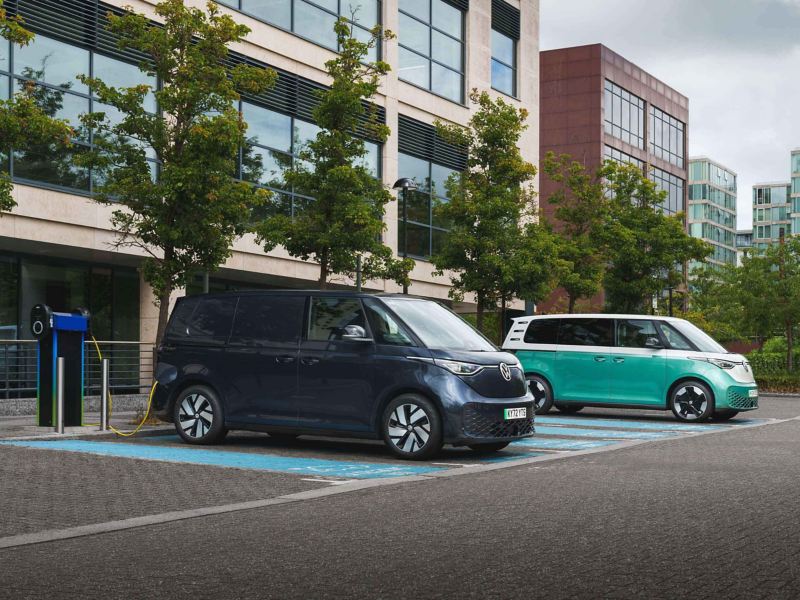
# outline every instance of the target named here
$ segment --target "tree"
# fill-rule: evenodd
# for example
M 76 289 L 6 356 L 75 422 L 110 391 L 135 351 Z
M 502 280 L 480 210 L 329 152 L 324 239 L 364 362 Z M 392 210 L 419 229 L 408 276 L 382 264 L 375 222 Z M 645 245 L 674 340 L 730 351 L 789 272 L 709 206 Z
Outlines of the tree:
M 504 305 L 515 296 L 538 302 L 553 288 L 556 247 L 552 234 L 536 221 L 536 205 L 532 182 L 536 174 L 536 167 L 523 159 L 519 149 L 519 140 L 526 127 L 527 112 L 499 99 L 492 99 L 488 93 L 473 90 L 469 100 L 478 107 L 466 129 L 458 125 L 437 123 L 437 129 L 444 138 L 465 148 L 467 152 L 467 168 L 463 173 L 454 175 L 446 182 L 449 201 L 433 207 L 442 221 L 449 224 L 449 231 L 441 247 L 431 259 L 439 274 L 450 270 L 452 287 L 449 295 L 455 300 L 462 300 L 466 293 L 474 293 L 477 301 L 477 327 L 483 329 L 484 312 Z
M 658 191 L 654 183 L 637 166 L 620 164 L 607 160 L 597 175 L 604 181 L 609 202 L 609 208 L 602 231 L 603 242 L 608 251 L 609 262 L 604 279 L 607 309 L 611 312 L 634 313 L 643 311 L 653 296 L 670 287 L 676 287 L 683 280 L 682 265 L 691 260 L 704 260 L 712 250 L 709 244 L 686 233 L 682 214 L 666 215 L 658 208 L 666 197 L 666 192 Z
M 248 229 L 252 210 L 265 202 L 270 193 L 233 179 L 246 129 L 238 110 L 239 92 L 263 93 L 275 82 L 276 72 L 243 65 L 228 69 L 223 63 L 231 44 L 241 41 L 250 30 L 219 11 L 217 4 L 209 1 L 206 11 L 185 6 L 183 0 L 164 0 L 154 8 L 164 25 L 154 25 L 143 15 L 128 13 L 122 16 L 109 15 L 109 29 L 119 37 L 119 47 L 136 49 L 149 57 L 139 68 L 160 81 L 160 88 L 152 91 L 147 84 L 115 89 L 98 79 L 79 78 L 93 90 L 101 102 L 116 109 L 121 117 L 112 122 L 103 111 L 84 116 L 84 124 L 95 129 L 95 151 L 86 156 L 85 163 L 101 172 L 105 180 L 98 193 L 99 201 L 123 206 L 113 212 L 112 223 L 117 232 L 116 247 L 136 247 L 146 254 L 142 273 L 153 288 L 159 311 L 157 342 L 161 341 L 167 321 L 171 291 L 187 284 L 188 278 L 197 271 L 214 271 L 230 254 L 233 240 Z M 161 114 L 147 113 L 143 101 L 149 92 L 155 95 Z M 158 161 L 158 176 L 153 178 L 145 150 L 150 147 Z
M 391 67 L 383 61 L 365 62 L 369 50 L 392 34 L 376 26 L 367 42 L 361 42 L 353 36 L 352 26 L 342 17 L 334 26 L 340 49 L 339 55 L 324 64 L 331 81 L 329 89 L 318 91 L 318 102 L 313 111 L 313 117 L 320 131 L 298 154 L 298 158 L 284 174 L 285 183 L 311 199 L 292 214 L 280 210 L 268 215 L 257 227 L 257 235 L 267 252 L 281 244 L 292 256 L 316 262 L 319 266 L 319 289 L 327 288 L 331 275 L 354 276 L 362 259 L 361 272 L 365 278 L 393 279 L 401 284 L 407 280 L 414 261 L 395 259 L 390 248 L 383 244 L 385 207 L 392 195 L 365 165 L 366 147 L 363 139 L 358 135 L 359 129 L 366 130 L 377 141 L 384 142 L 390 133 L 388 127 L 377 122 L 373 108 L 368 103 L 377 93 L 381 80 Z
M 791 372 L 794 368 L 794 329 L 800 320 L 800 238 L 790 238 L 786 240 L 781 238 L 780 242 L 767 248 L 763 255 L 753 259 L 760 268 L 762 275 L 767 280 L 767 295 L 761 299 L 769 308 L 777 326 L 783 329 L 787 344 L 786 362 L 787 370 Z
M 574 160 L 568 155 L 557 156 L 550 151 L 543 160 L 543 172 L 554 182 L 561 186 L 548 200 L 555 206 L 554 216 L 556 221 L 553 225 L 558 233 L 558 254 L 562 261 L 562 268 L 558 275 L 558 284 L 566 292 L 568 300 L 568 313 L 574 313 L 576 301 L 582 298 L 591 298 L 601 291 L 607 256 L 600 235 L 609 207 L 609 200 L 605 194 L 604 185 L 580 163 Z
M 31 84 L 26 84 L 21 92 L 16 93 L 12 98 L 0 101 L 0 139 L 4 143 L 0 155 L 0 165 L 6 162 L 3 158 L 3 152 L 9 148 L 26 150 L 34 146 L 44 147 L 51 157 L 61 148 L 69 146 L 72 129 L 66 121 L 53 118 L 60 106 L 62 95 Z M 19 17 L 9 17 L 0 0 L 0 38 L 5 39 L 20 47 L 28 45 L 35 36 L 24 27 L 24 23 Z M 12 196 L 13 185 L 7 173 L 0 171 L 0 211 L 10 211 L 17 205 Z

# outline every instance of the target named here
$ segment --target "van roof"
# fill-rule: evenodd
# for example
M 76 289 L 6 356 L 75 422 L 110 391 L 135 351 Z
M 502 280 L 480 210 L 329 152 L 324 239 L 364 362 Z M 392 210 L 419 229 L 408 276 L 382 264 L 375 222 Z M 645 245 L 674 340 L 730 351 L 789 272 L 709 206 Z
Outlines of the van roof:
M 194 294 L 186 297 L 198 298 L 203 297 L 218 297 L 256 295 L 303 295 L 361 297 L 386 297 L 406 299 L 425 300 L 437 301 L 437 300 L 420 296 L 398 293 L 381 293 L 359 292 L 347 290 L 326 290 L 304 289 L 267 289 L 263 290 L 252 290 L 213 292 L 198 294 Z
M 571 314 L 554 314 L 532 315 L 513 318 L 513 322 L 524 320 L 552 319 L 573 318 L 597 318 L 643 320 L 643 319 L 669 321 L 684 320 L 677 317 L 651 315 L 621 314 L 599 313 L 575 313 Z

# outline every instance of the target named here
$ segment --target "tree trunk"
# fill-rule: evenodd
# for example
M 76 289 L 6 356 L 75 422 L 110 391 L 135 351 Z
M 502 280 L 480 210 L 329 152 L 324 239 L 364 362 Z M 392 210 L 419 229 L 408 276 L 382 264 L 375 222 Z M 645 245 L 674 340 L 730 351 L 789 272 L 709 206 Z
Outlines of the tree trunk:
M 573 314 L 575 309 L 576 298 L 571 295 L 568 295 L 568 312 L 569 314 Z
M 791 373 L 793 370 L 793 366 L 794 361 L 793 352 L 793 323 L 789 321 L 785 323 L 785 327 L 787 342 L 787 370 Z
M 478 330 L 483 333 L 484 321 L 483 295 L 479 293 L 477 296 L 477 302 L 476 325 Z
M 160 345 L 163 339 L 169 316 L 169 311 L 170 299 L 173 287 L 169 286 L 158 296 L 159 312 L 158 323 L 157 327 L 156 346 Z
M 323 253 L 320 257 L 320 273 L 318 281 L 318 288 L 321 290 L 326 290 L 328 287 L 328 268 L 327 253 Z
M 505 339 L 506 331 L 506 300 L 504 296 L 501 300 L 500 326 L 500 336 L 499 345 L 502 345 Z

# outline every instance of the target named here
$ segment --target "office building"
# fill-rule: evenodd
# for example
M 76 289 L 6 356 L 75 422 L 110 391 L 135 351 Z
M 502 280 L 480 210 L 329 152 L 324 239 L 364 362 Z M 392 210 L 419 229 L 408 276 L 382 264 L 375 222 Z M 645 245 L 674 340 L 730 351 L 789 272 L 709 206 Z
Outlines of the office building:
M 687 218 L 690 235 L 704 240 L 712 246 L 713 251 L 706 263 L 717 267 L 736 264 L 736 224 L 737 176 L 735 172 L 708 158 L 699 157 L 689 159 L 689 185 Z M 689 264 L 689 273 L 702 264 L 694 261 Z
M 415 177 L 421 187 L 409 205 L 408 253 L 417 259 L 410 292 L 448 302 L 449 277 L 435 277 L 428 257 L 448 231 L 432 216 L 431 205 L 449 174 L 465 168 L 465 153 L 436 136 L 433 123 L 438 120 L 467 125 L 473 110 L 466 99 L 471 88 L 487 90 L 534 115 L 539 115 L 538 0 L 271 0 L 224 0 L 222 10 L 251 29 L 246 41 L 233 47 L 230 61 L 273 67 L 279 75 L 276 87 L 260 97 L 244 99 L 240 105 L 264 175 L 252 184 L 272 188 L 294 203 L 293 193 L 282 186 L 276 155 L 291 160 L 299 141 L 314 135 L 311 114 L 315 91 L 328 83 L 323 65 L 338 51 L 332 25 L 340 15 L 355 19 L 355 35 L 363 37 L 377 22 L 398 35 L 373 53 L 393 67 L 375 100 L 378 117 L 391 128 L 391 137 L 382 145 L 368 139 L 370 168 L 389 187 L 400 177 Z M 142 256 L 132 249 L 114 249 L 110 218 L 113 207 L 99 205 L 91 197 L 97 183 L 92 173 L 73 164 L 69 157 L 91 143 L 91 135 L 78 135 L 71 150 L 56 158 L 18 151 L 2 158 L 14 181 L 17 207 L 0 219 L 0 326 L 6 338 L 29 337 L 27 316 L 32 305 L 44 301 L 58 311 L 86 305 L 94 315 L 95 334 L 103 339 L 154 341 L 157 319 L 151 292 L 137 270 Z M 155 19 L 154 0 L 5 0 L 4 8 L 23 17 L 37 39 L 23 50 L 0 42 L 0 94 L 4 99 L 27 78 L 61 97 L 59 115 L 75 123 L 78 115 L 98 107 L 88 90 L 75 76 L 86 73 L 121 85 L 158 84 L 137 70 L 137 54 L 118 50 L 115 39 L 105 28 L 109 11 L 118 13 L 128 6 Z M 314 264 L 290 257 L 282 248 L 266 254 L 250 234 L 235 242 L 232 256 L 210 279 L 210 290 L 315 286 L 319 270 Z M 401 225 L 396 201 L 387 206 L 385 243 L 401 256 Z M 532 126 L 520 140 L 524 158 L 538 164 L 538 129 Z M 399 291 L 392 282 L 366 281 L 366 290 Z M 200 273 L 186 292 L 203 290 Z M 206 0 L 185 0 L 187 4 L 204 8 Z M 237 175 L 251 180 L 246 164 Z M 469 297 L 459 310 L 473 311 Z
M 736 237 L 736 262 L 737 266 L 741 266 L 743 258 L 751 252 L 753 241 L 753 229 L 748 230 L 737 230 Z
M 783 237 L 787 237 L 792 234 L 790 205 L 791 191 L 791 184 L 787 182 L 776 182 L 772 183 L 758 183 L 753 186 L 753 222 L 752 247 L 761 250 L 777 242 Z

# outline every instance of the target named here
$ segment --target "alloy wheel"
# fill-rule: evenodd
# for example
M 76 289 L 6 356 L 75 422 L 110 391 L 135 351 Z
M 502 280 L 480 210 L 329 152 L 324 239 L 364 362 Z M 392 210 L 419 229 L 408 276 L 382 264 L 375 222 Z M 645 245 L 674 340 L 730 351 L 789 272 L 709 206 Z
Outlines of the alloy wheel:
M 412 403 L 404 403 L 396 407 L 389 417 L 388 434 L 391 443 L 404 452 L 412 453 L 420 450 L 427 444 L 431 431 L 431 423 L 428 415 L 422 407 Z
M 706 414 L 709 400 L 704 390 L 696 385 L 691 384 L 682 387 L 675 393 L 674 398 L 675 412 L 680 418 L 689 421 L 696 420 L 702 417 Z
M 543 407 L 547 401 L 547 391 L 542 382 L 536 379 L 528 379 L 528 385 L 531 393 L 534 399 L 534 409 L 537 411 Z
M 186 435 L 193 438 L 201 438 L 205 436 L 211 428 L 214 418 L 212 405 L 208 398 L 199 393 L 193 393 L 184 398 L 181 403 L 179 411 L 179 415 L 180 426 Z

